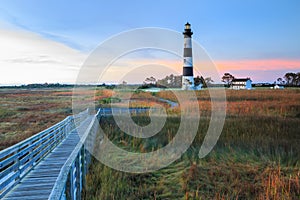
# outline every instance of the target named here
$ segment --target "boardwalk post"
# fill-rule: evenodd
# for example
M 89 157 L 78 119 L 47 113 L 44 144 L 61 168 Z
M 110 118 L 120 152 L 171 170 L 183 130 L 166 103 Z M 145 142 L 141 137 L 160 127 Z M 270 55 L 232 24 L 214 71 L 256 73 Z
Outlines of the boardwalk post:
M 87 169 L 85 168 L 87 168 L 86 163 L 86 157 L 85 150 L 86 152 L 84 145 L 81 150 L 81 157 L 82 173 L 82 183 L 83 187 L 84 187 L 86 183 L 86 179 L 85 177 L 87 173 Z
M 71 169 L 69 173 L 70 186 L 69 189 L 70 199 L 74 200 L 72 199 L 74 199 L 74 164 L 72 164 Z
M 16 160 L 15 161 L 17 164 L 17 168 L 15 169 L 17 169 L 16 173 L 18 174 L 15 180 L 17 183 L 21 178 L 21 168 L 20 163 L 19 156 L 16 156 Z M 17 154 L 19 153 L 17 152 L 16 152 Z
M 79 166 L 79 188 L 81 194 L 83 186 L 83 184 L 82 186 L 83 178 L 83 171 L 82 158 L 81 149 L 79 155 L 78 153 L 79 158 L 78 160 Z
M 61 198 L 61 200 L 66 200 L 67 199 L 66 194 L 66 188 L 64 186 L 63 192 Z
M 30 163 L 30 167 L 33 167 L 34 163 L 33 161 L 32 163 L 33 157 L 33 148 L 29 153 L 30 156 L 29 159 L 28 159 L 31 164 Z M 32 145 L 32 142 L 30 142 L 30 145 Z
M 76 195 L 76 200 L 80 200 L 81 198 L 81 180 L 80 176 L 81 172 L 80 163 L 80 154 L 78 154 L 75 161 L 75 169 L 76 167 L 75 176 L 76 177 L 74 187 L 75 187 Z

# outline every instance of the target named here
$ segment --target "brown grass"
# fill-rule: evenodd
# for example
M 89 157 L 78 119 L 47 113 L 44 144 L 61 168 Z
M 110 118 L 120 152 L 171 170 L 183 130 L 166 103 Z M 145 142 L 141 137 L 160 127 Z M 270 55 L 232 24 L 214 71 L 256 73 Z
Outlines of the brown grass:
M 208 126 L 209 118 L 203 118 L 200 122 L 198 133 L 191 147 L 185 152 L 181 158 L 169 166 L 155 172 L 139 175 L 120 172 L 109 168 L 98 162 L 91 166 L 91 172 L 87 177 L 87 186 L 84 199 L 262 199 L 274 200 L 289 199 L 300 199 L 300 170 L 299 166 L 300 154 L 299 141 L 299 125 L 300 121 L 299 114 L 300 90 L 291 90 L 287 89 L 282 91 L 270 90 L 236 91 L 226 90 L 227 100 L 227 114 L 224 128 L 217 144 L 209 155 L 203 159 L 198 159 L 198 153 Z M 168 143 L 176 133 L 176 121 L 174 116 L 167 126 L 166 130 L 160 134 L 159 139 L 155 140 L 157 146 L 151 147 L 151 139 L 145 141 L 127 137 L 116 128 L 113 121 L 102 122 L 104 129 L 108 127 L 110 140 L 126 150 L 146 152 L 162 144 Z M 209 116 L 211 111 L 211 104 L 208 91 L 197 91 L 198 101 L 202 114 Z M 163 91 L 154 96 L 176 101 L 171 92 Z M 172 112 L 179 113 L 180 109 L 175 107 Z M 98 187 L 105 184 L 104 188 Z M 119 133 L 122 137 L 121 142 Z
M 300 195 L 299 145 L 300 141 L 298 132 L 300 120 L 300 89 L 266 90 L 238 91 L 226 90 L 227 102 L 227 117 L 223 131 L 216 147 L 205 159 L 195 160 L 198 150 L 203 138 L 203 134 L 207 128 L 207 122 L 200 123 L 198 136 L 190 149 L 185 153 L 181 159 L 168 167 L 151 174 L 138 175 L 119 172 L 113 170 L 98 163 L 92 166 L 91 172 L 87 177 L 86 199 L 125 199 L 152 199 L 266 199 L 299 199 Z M 0 93 L 0 149 L 10 146 L 60 121 L 71 113 L 71 104 L 72 90 L 26 90 L 2 89 Z M 138 92 L 129 97 L 128 93 L 108 90 L 97 90 L 95 98 L 93 89 L 82 93 L 78 92 L 76 95 L 90 96 L 96 101 L 113 96 L 131 99 L 131 106 L 146 107 L 156 104 L 159 98 L 164 98 L 176 101 L 174 95 L 168 91 L 158 93 L 154 95 L 152 93 Z M 198 102 L 202 114 L 209 116 L 211 111 L 211 104 L 208 90 L 197 91 Z M 170 141 L 173 137 L 173 130 L 171 126 L 162 141 Z M 143 152 L 147 151 L 151 147 L 145 148 L 142 143 L 133 147 Z M 120 144 L 129 148 L 132 142 L 125 139 Z M 169 112 L 179 113 L 179 108 L 169 109 Z
M 65 118 L 67 116 L 71 114 L 71 91 L 41 90 L 43 89 L 35 90 L 2 89 L 0 92 L 1 96 L 0 101 L 0 149 L 5 148 L 25 139 L 51 126 Z
M 291 117 L 300 117 L 300 89 L 271 90 L 266 89 L 264 90 L 239 90 L 239 91 L 227 89 L 226 92 L 226 112 L 228 116 L 268 116 Z M 211 102 L 208 90 L 204 90 L 198 91 L 196 93 L 198 99 L 200 111 L 204 114 L 207 114 L 211 112 Z M 168 99 L 176 102 L 177 100 L 175 95 L 170 91 L 162 91 L 157 94 L 158 97 Z M 188 104 L 191 102 L 185 102 Z

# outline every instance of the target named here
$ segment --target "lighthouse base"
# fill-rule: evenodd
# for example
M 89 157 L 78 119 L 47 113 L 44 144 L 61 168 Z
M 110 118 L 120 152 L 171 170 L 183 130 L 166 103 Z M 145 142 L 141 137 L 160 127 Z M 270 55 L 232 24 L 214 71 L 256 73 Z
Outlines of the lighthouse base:
M 183 76 L 182 79 L 182 90 L 194 90 L 194 77 L 192 76 Z

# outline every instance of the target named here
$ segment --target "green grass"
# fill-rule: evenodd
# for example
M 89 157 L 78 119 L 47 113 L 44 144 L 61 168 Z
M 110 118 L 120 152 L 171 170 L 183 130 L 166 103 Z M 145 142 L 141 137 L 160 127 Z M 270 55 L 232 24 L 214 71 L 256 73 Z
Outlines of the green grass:
M 300 136 L 299 131 L 300 117 L 300 89 L 271 90 L 265 90 L 241 91 L 226 90 L 227 102 L 227 115 L 223 131 L 217 144 L 209 155 L 203 159 L 198 159 L 198 152 L 208 127 L 211 105 L 208 90 L 196 91 L 201 111 L 201 119 L 196 138 L 188 150 L 176 161 L 167 167 L 151 173 L 139 174 L 124 173 L 112 169 L 94 160 L 87 177 L 87 184 L 83 195 L 83 199 L 228 199 L 300 199 Z M 72 89 L 30 90 L 5 89 L 0 91 L 0 149 L 10 146 L 60 121 L 71 114 Z M 112 118 L 103 119 L 101 125 L 113 143 L 126 150 L 134 152 L 148 152 L 158 149 L 167 144 L 175 135 L 179 125 L 178 109 L 168 109 L 166 113 L 170 114 L 162 131 L 158 134 L 148 139 L 138 139 L 121 132 Z M 125 91 L 115 91 L 117 98 L 132 98 L 132 106 L 150 106 L 157 102 L 157 98 L 164 98 L 176 101 L 173 95 L 168 91 L 153 94 L 145 92 L 140 92 L 131 97 Z M 99 90 L 94 98 L 95 102 L 103 104 L 110 100 L 112 90 Z M 146 125 L 152 122 L 145 116 L 133 116 L 133 120 L 140 125 Z M 86 99 L 93 98 L 93 91 L 89 90 Z
M 243 118 L 227 118 L 222 134 L 217 144 L 211 153 L 203 159 L 199 159 L 197 155 L 209 122 L 208 118 L 201 121 L 197 136 L 189 149 L 185 152 L 181 158 L 170 166 L 152 173 L 143 174 L 139 175 L 121 172 L 111 169 L 94 160 L 90 173 L 87 177 L 88 182 L 84 199 L 187 199 L 210 199 L 215 198 L 236 199 L 263 199 L 268 195 L 267 188 L 272 189 L 267 183 L 270 176 L 274 178 L 279 177 L 280 186 L 275 186 L 281 189 L 276 195 L 285 199 L 293 199 L 299 197 L 300 193 L 299 181 L 300 165 L 300 149 L 299 145 L 300 137 L 298 130 L 299 119 L 282 119 L 266 117 L 247 117 Z M 149 139 L 139 139 L 131 137 L 119 131 L 112 118 L 103 119 L 100 124 L 112 141 L 121 148 L 137 152 L 142 152 L 154 150 L 167 144 L 174 135 L 170 136 L 171 128 L 176 129 L 178 118 L 172 117 L 167 122 L 161 133 L 153 138 Z M 134 120 L 146 121 L 148 117 L 134 117 Z M 282 171 L 278 174 L 278 169 Z M 271 174 L 275 171 L 275 175 Z
M 104 98 L 100 100 L 99 101 L 100 104 L 106 104 L 117 103 L 121 102 L 121 99 L 112 97 L 107 97 L 109 98 Z
M 16 114 L 16 111 L 7 109 L 5 108 L 1 108 L 0 106 L 0 119 L 2 120 L 12 116 Z
M 300 101 L 299 90 L 271 91 L 260 91 L 226 91 L 230 101 L 226 104 L 229 114 L 226 118 L 222 133 L 216 145 L 210 154 L 203 159 L 198 159 L 198 153 L 209 124 L 209 112 L 205 112 L 200 121 L 197 135 L 189 149 L 176 161 L 167 167 L 151 173 L 135 174 L 117 171 L 106 166 L 94 159 L 87 177 L 87 185 L 83 195 L 83 199 L 300 199 L 300 139 L 299 128 L 300 120 L 297 116 Z M 101 119 L 101 127 L 112 142 L 124 150 L 136 152 L 149 152 L 165 146 L 175 135 L 179 124 L 179 118 L 173 115 L 168 118 L 164 127 L 160 133 L 148 139 L 140 139 L 132 137 L 120 131 L 112 118 Z M 134 116 L 133 120 L 138 124 L 143 125 L 149 123 L 149 118 L 145 116 Z M 199 91 L 199 98 L 205 99 L 206 91 Z M 157 96 L 173 98 L 169 93 L 161 93 Z M 206 105 L 201 108 L 209 110 L 209 106 L 206 106 L 207 102 L 198 102 Z

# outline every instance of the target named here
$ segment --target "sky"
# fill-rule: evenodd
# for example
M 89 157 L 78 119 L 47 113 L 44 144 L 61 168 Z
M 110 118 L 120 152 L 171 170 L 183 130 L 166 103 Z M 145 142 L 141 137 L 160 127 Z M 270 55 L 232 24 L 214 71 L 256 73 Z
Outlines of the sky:
M 300 72 L 300 0 L 267 0 L 263 1 L 253 0 L 236 1 L 232 0 L 223 1 L 219 0 L 189 0 L 185 1 L 173 0 L 166 0 L 162 1 L 152 0 L 99 1 L 91 0 L 86 1 L 70 0 L 61 1 L 57 0 L 28 0 L 24 1 L 16 0 L 2 0 L 0 6 L 0 85 L 7 85 L 37 83 L 74 83 L 83 64 L 90 54 L 104 41 L 121 32 L 137 28 L 150 27 L 160 27 L 182 32 L 185 24 L 188 20 L 192 25 L 193 37 L 206 51 L 216 65 L 220 76 L 227 71 L 237 77 L 249 77 L 255 82 L 274 82 L 278 77 L 282 77 L 287 72 Z M 178 62 L 174 68 L 179 74 L 182 63 Z M 160 57 L 161 62 L 167 62 L 165 58 Z M 142 69 L 137 73 L 143 73 Z M 144 65 L 150 64 L 145 61 Z

